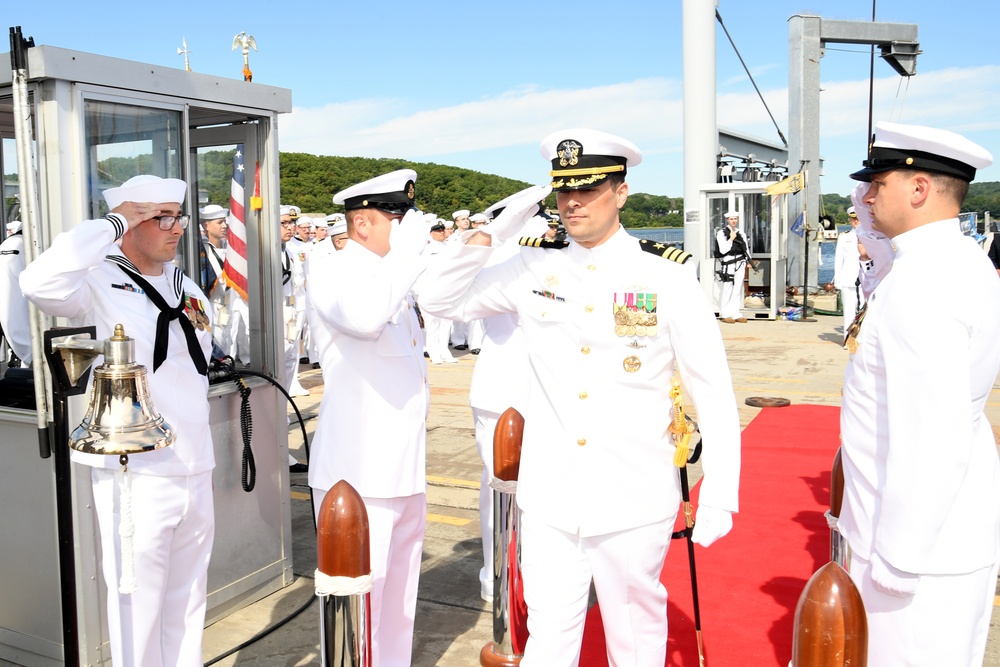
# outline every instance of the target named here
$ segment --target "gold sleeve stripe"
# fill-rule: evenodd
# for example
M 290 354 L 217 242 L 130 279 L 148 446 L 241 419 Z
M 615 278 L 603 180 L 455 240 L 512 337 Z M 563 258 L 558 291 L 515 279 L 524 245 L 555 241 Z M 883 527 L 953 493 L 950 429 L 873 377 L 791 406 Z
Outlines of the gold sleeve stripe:
M 568 241 L 561 241 L 549 239 L 542 237 L 521 237 L 519 240 L 519 245 L 526 247 L 540 248 L 561 249 L 566 247 L 569 245 Z

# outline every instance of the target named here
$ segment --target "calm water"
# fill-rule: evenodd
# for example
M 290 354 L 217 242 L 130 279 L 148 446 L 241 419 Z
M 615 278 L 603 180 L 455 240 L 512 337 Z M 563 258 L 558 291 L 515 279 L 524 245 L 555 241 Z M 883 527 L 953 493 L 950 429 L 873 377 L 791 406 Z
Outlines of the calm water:
M 676 246 L 683 247 L 684 233 L 683 228 L 638 228 L 627 230 L 629 234 L 637 238 L 669 243 Z M 818 281 L 820 285 L 833 281 L 835 250 L 836 242 L 831 240 L 820 244 L 818 275 Z

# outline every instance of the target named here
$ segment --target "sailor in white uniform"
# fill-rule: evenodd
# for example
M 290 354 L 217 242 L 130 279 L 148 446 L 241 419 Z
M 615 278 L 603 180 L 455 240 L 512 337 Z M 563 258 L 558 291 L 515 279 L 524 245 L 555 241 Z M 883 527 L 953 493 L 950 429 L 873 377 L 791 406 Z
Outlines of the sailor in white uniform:
M 591 580 L 602 606 L 610 663 L 621 665 L 661 665 L 665 662 L 667 592 L 658 580 L 680 503 L 679 474 L 673 463 L 674 447 L 667 429 L 671 418 L 670 379 L 676 367 L 696 408 L 707 447 L 703 457 L 705 474 L 693 540 L 705 546 L 729 532 L 737 505 L 740 450 L 739 420 L 723 343 L 711 308 L 689 269 L 647 251 L 620 226 L 618 212 L 627 199 L 626 169 L 641 162 L 639 150 L 628 141 L 602 132 L 580 128 L 553 133 L 542 142 L 543 155 L 552 161 L 552 185 L 570 240 L 563 248 L 525 247 L 509 261 L 483 269 L 492 252 L 485 244 L 498 245 L 518 231 L 542 198 L 535 188 L 513 201 L 487 226 L 433 262 L 422 280 L 427 309 L 440 315 L 471 319 L 505 313 L 518 315 L 531 368 L 516 502 L 521 510 L 521 561 L 530 634 L 521 667 L 556 667 L 577 665 Z
M 7 224 L 7 236 L 0 245 L 0 327 L 7 345 L 26 367 L 31 366 L 32 356 L 28 303 L 21 291 L 19 284 L 19 277 L 25 266 L 22 224 L 18 219 Z
M 890 268 L 869 297 L 845 341 L 851 354 L 844 380 L 841 425 L 845 486 L 839 528 L 851 547 L 850 573 L 864 600 L 868 625 L 868 664 L 883 667 L 919 665 L 982 666 L 1000 561 L 1000 473 L 995 438 L 983 411 L 1000 369 L 1000 311 L 982 305 L 1000 301 L 1000 285 L 992 265 L 975 242 L 961 233 L 957 216 L 975 172 L 993 161 L 987 150 L 952 132 L 912 125 L 877 123 L 870 156 L 852 177 L 869 185 L 859 206 L 869 209 L 874 228 L 890 239 L 895 251 Z M 948 271 L 928 271 L 945 259 Z
M 856 207 L 852 206 L 848 208 L 848 218 L 852 229 L 837 236 L 835 252 L 834 285 L 840 292 L 843 318 L 843 331 L 845 335 L 857 312 L 859 304 L 861 287 L 861 251 L 859 247 L 860 240 L 855 230 L 859 223 Z
M 370 594 L 374 667 L 396 667 L 410 665 L 418 583 L 426 517 L 426 420 L 430 402 L 423 339 L 410 291 L 424 269 L 429 225 L 413 207 L 416 172 L 405 168 L 361 183 L 335 194 L 333 202 L 346 208 L 349 239 L 343 249 L 312 269 L 310 280 L 331 287 L 313 292 L 315 320 L 327 331 L 318 346 L 325 385 L 312 451 L 309 479 L 317 514 L 329 489 L 343 478 L 364 498 L 369 520 L 374 587 Z
M 469 394 L 469 402 L 472 409 L 477 449 L 483 462 L 479 500 L 479 512 L 484 564 L 479 574 L 481 597 L 488 602 L 494 602 L 493 503 L 493 491 L 490 485 L 493 475 L 493 441 L 497 423 L 503 412 L 512 407 L 523 415 L 528 394 L 530 369 L 522 331 L 517 325 L 516 315 L 504 313 L 481 319 L 484 333 L 481 352 L 473 370 Z M 541 237 L 547 229 L 547 220 L 536 214 L 528 220 L 522 229 L 495 251 L 487 266 L 500 263 L 519 253 L 518 237 L 531 238 Z M 518 196 L 514 195 L 493 204 L 483 214 L 490 220 L 501 214 L 511 200 Z
M 176 441 L 171 446 L 130 457 L 132 513 L 135 517 L 132 550 L 134 556 L 134 592 L 122 592 L 119 585 L 123 572 L 119 537 L 119 457 L 72 452 L 74 462 L 91 467 L 94 505 L 101 533 L 102 571 L 106 587 L 111 656 L 114 667 L 195 667 L 203 663 L 201 639 L 206 609 L 206 578 L 214 536 L 212 470 L 214 453 L 209 425 L 207 362 L 211 350 L 212 311 L 203 292 L 171 262 L 189 218 L 182 213 L 186 184 L 176 179 L 136 176 L 103 194 L 111 213 L 101 219 L 82 222 L 53 241 L 52 246 L 26 267 L 19 280 L 25 295 L 47 314 L 69 318 L 76 325 L 95 325 L 98 340 L 112 336 L 115 325 L 122 324 L 126 335 L 134 339 L 136 362 L 145 366 L 153 405 L 176 432 Z M 121 581 L 123 589 L 130 591 L 129 582 Z
M 746 235 L 740 227 L 740 213 L 732 210 L 725 213 L 726 225 L 716 233 L 716 240 L 721 256 L 718 260 L 720 265 L 718 276 L 721 282 L 721 290 L 719 316 L 724 323 L 747 322 L 741 311 L 744 304 L 744 280 L 749 247 Z
M 449 350 L 449 336 L 451 328 L 451 321 L 426 313 L 422 313 L 426 342 L 426 350 L 430 363 L 437 365 L 444 363 L 452 364 L 459 363 Z M 426 219 L 430 224 L 430 236 L 426 252 L 429 257 L 440 253 L 444 248 L 445 225 L 443 220 L 432 214 L 427 214 L 431 217 Z

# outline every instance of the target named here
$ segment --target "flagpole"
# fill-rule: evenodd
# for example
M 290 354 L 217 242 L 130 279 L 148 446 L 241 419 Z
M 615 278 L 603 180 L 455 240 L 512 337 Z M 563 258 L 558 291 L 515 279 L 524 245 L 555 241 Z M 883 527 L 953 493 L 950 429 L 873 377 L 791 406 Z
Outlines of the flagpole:
M 803 276 L 802 301 L 802 315 L 800 319 L 792 321 L 809 322 L 816 322 L 815 318 L 808 318 L 808 284 L 809 262 L 809 235 L 810 229 L 807 222 L 808 218 L 806 214 L 808 205 L 808 197 L 804 203 L 802 214 L 803 218 L 803 232 L 804 248 L 803 265 L 804 269 Z M 804 180 L 807 185 L 808 182 L 808 170 L 803 170 Z

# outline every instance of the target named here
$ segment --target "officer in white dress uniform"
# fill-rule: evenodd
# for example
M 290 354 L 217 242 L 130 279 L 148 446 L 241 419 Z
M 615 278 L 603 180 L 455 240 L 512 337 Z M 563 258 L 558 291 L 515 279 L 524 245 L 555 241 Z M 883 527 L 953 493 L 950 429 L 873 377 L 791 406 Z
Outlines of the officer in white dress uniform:
M 449 236 L 450 242 L 458 242 L 463 232 L 467 231 L 470 227 L 470 211 L 466 209 L 463 209 L 453 212 L 454 232 Z M 469 348 L 467 337 L 467 324 L 463 321 L 452 321 L 451 328 L 450 340 L 453 346 L 457 350 L 465 350 Z
M 852 549 L 850 572 L 864 600 L 868 624 L 868 664 L 886 667 L 917 665 L 982 666 L 995 591 L 1000 550 L 1000 468 L 993 431 L 983 412 L 1000 368 L 1000 311 L 982 305 L 1000 301 L 1000 285 L 992 265 L 975 242 L 961 233 L 957 216 L 975 171 L 992 164 L 990 153 L 957 133 L 919 126 L 878 122 L 869 158 L 852 177 L 869 185 L 859 207 L 869 208 L 874 228 L 889 238 L 895 249 L 891 267 L 875 288 L 846 341 L 851 354 L 844 380 L 841 425 L 845 486 L 839 528 Z M 944 259 L 949 271 L 929 271 Z
M 24 242 L 22 232 L 22 222 L 15 220 L 7 224 L 7 236 L 0 245 L 0 327 L 7 345 L 26 367 L 31 366 L 32 356 L 28 304 L 19 287 L 19 277 L 25 266 L 24 253 Z
M 517 327 L 516 315 L 504 313 L 481 319 L 484 333 L 481 353 L 475 364 L 470 385 L 469 400 L 473 415 L 477 449 L 484 464 L 479 495 L 479 512 L 484 564 L 479 574 L 482 598 L 489 603 L 494 601 L 493 578 L 494 559 L 493 548 L 493 491 L 490 485 L 493 475 L 493 441 L 497 422 L 504 411 L 512 407 L 524 414 L 528 390 L 528 375 L 530 371 L 521 329 Z M 518 237 L 532 238 L 541 237 L 546 231 L 547 221 L 538 214 L 526 221 L 525 226 L 493 253 L 487 266 L 501 263 L 519 252 Z M 489 219 L 499 216 L 516 194 L 492 205 L 483 214 Z M 544 191 L 538 187 L 540 196 Z
M 739 226 L 740 213 L 732 210 L 725 213 L 726 225 L 716 233 L 716 242 L 722 255 L 719 261 L 720 267 L 718 276 L 722 282 L 719 312 L 720 319 L 726 323 L 747 322 L 741 311 L 744 304 L 744 279 L 748 254 L 748 244 L 746 235 Z
M 834 285 L 840 292 L 843 318 L 843 331 L 845 335 L 856 314 L 859 305 L 861 276 L 861 254 L 859 246 L 860 240 L 855 230 L 860 223 L 854 206 L 848 208 L 848 218 L 852 229 L 837 236 L 835 252 Z
M 729 532 L 737 505 L 740 452 L 739 420 L 723 343 L 711 308 L 689 269 L 643 249 L 619 224 L 618 212 L 627 199 L 626 169 L 641 162 L 639 150 L 625 139 L 588 129 L 571 129 L 552 134 L 542 142 L 543 155 L 552 161 L 552 176 L 561 218 L 571 238 L 563 248 L 523 247 L 513 259 L 484 269 L 495 245 L 512 235 L 537 208 L 537 190 L 511 202 L 499 217 L 452 251 L 435 259 L 423 279 L 426 308 L 440 315 L 473 318 L 509 313 L 518 315 L 531 368 L 517 496 L 521 517 L 521 561 L 530 634 L 521 667 L 556 667 L 577 665 L 592 579 L 602 608 L 610 662 L 619 665 L 661 665 L 665 662 L 667 592 L 658 580 L 680 502 L 679 475 L 672 461 L 675 448 L 668 433 L 672 407 L 669 392 L 675 365 L 695 405 L 706 444 L 703 479 L 694 540 L 705 546 Z
M 310 279 L 331 288 L 315 291 L 312 305 L 318 324 L 326 330 L 318 349 L 325 385 L 312 451 L 309 480 L 317 513 L 328 490 L 342 478 L 352 485 L 364 499 L 369 519 L 374 586 L 371 598 L 373 667 L 394 667 L 410 665 L 416 600 L 426 516 L 426 419 L 430 405 L 423 337 L 410 293 L 416 279 L 424 271 L 429 225 L 413 207 L 416 171 L 403 168 L 337 192 L 332 201 L 346 208 L 349 240 L 330 260 L 314 267 Z
M 281 246 L 280 250 L 282 293 L 282 315 L 284 351 L 284 357 L 281 373 L 281 384 L 292 397 L 308 392 L 298 384 L 297 379 L 299 360 L 299 351 L 300 321 L 296 307 L 296 285 L 304 285 L 304 276 L 302 272 L 302 264 L 295 262 L 288 247 L 288 242 L 292 239 L 296 229 L 297 217 L 293 216 L 297 209 L 288 205 L 280 205 L 279 218 Z M 290 472 L 300 473 L 308 471 L 308 464 L 298 462 L 289 452 L 288 461 Z
M 56 237 L 50 248 L 27 266 L 19 280 L 26 296 L 48 315 L 70 318 L 75 325 L 95 325 L 98 339 L 110 337 L 119 322 L 135 343 L 135 361 L 146 367 L 150 395 L 157 410 L 176 431 L 176 441 L 168 447 L 130 457 L 132 513 L 135 517 L 133 543 L 135 591 L 120 592 L 121 556 L 119 533 L 119 457 L 72 452 L 73 461 L 91 468 L 95 508 L 101 533 L 103 577 L 106 585 L 112 664 L 116 667 L 193 667 L 202 664 L 202 632 L 205 620 L 207 571 L 214 537 L 212 473 L 215 463 L 209 421 L 207 362 L 211 349 L 212 310 L 203 292 L 171 262 L 189 218 L 182 214 L 186 183 L 143 174 L 103 193 L 111 212 L 102 219 L 85 221 Z
M 426 340 L 426 350 L 431 364 L 439 364 L 446 363 L 453 364 L 458 362 L 452 354 L 449 348 L 449 337 L 451 329 L 451 321 L 426 313 L 422 313 Z M 445 221 L 431 214 L 427 221 L 430 223 L 430 236 L 426 252 L 429 257 L 441 252 L 444 247 Z

